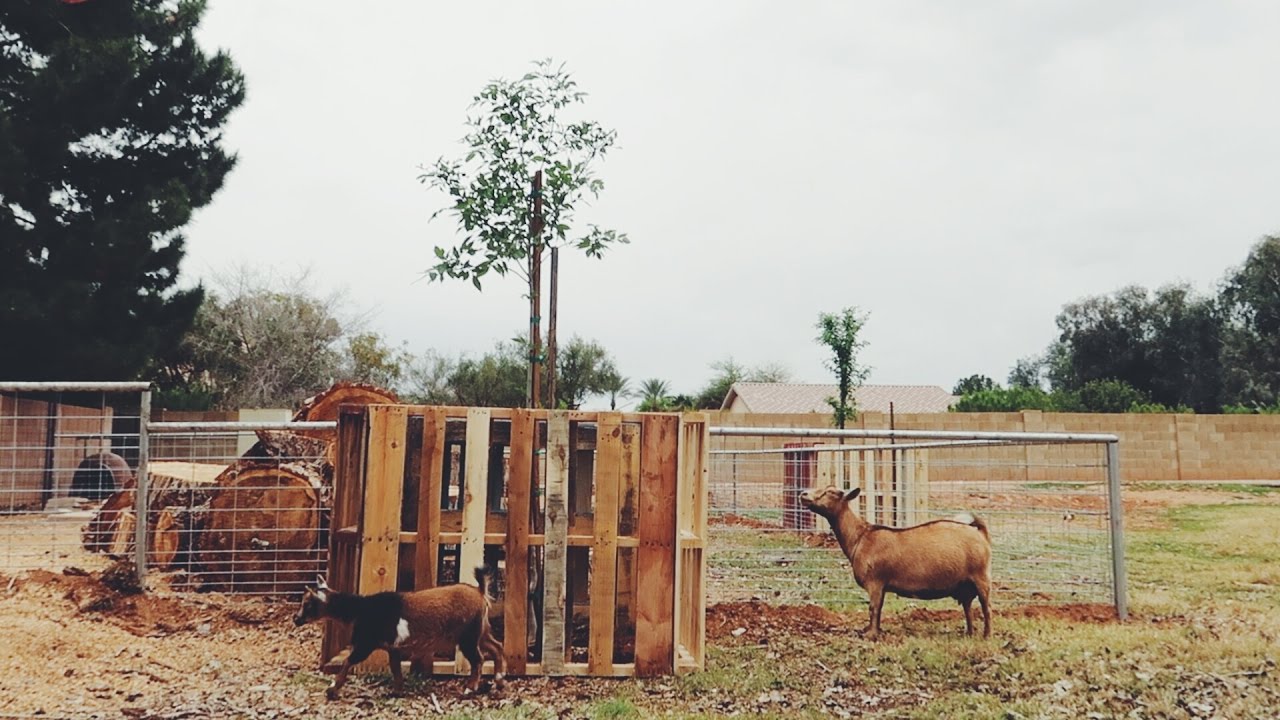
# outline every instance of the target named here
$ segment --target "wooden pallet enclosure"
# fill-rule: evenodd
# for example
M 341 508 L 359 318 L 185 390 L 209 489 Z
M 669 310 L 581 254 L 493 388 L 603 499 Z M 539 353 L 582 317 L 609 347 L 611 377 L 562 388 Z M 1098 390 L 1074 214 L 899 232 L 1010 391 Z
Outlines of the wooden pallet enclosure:
M 659 676 L 701 667 L 704 663 L 708 424 L 705 414 L 652 414 L 415 406 L 379 405 L 343 408 L 339 422 L 329 576 L 330 587 L 349 592 L 420 589 L 454 581 L 472 582 L 472 568 L 485 563 L 499 569 L 501 595 L 495 602 L 490 617 L 502 640 L 509 674 L 537 675 Z M 322 646 L 322 665 L 335 668 L 350 638 L 348 629 L 329 623 Z M 429 670 L 447 675 L 465 671 L 465 660 L 439 657 Z M 360 669 L 385 667 L 385 655 L 378 653 Z

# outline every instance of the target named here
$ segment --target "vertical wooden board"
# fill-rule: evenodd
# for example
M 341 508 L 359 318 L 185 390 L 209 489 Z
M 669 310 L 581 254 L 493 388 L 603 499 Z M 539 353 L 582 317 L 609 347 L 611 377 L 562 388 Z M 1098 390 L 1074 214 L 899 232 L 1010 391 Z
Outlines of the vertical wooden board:
M 621 429 L 619 496 L 619 535 L 633 537 L 637 535 L 638 519 L 638 494 L 640 471 L 640 451 L 639 446 L 640 426 L 636 423 L 624 422 Z M 628 633 L 633 641 L 636 619 L 636 596 L 635 549 L 629 548 L 624 552 L 619 550 L 617 572 L 615 626 L 615 647 L 618 643 L 619 633 Z M 634 661 L 634 651 L 628 657 Z
M 835 462 L 837 455 L 835 452 L 815 452 L 816 462 L 816 478 L 815 487 L 820 488 L 825 488 L 829 486 L 839 486 L 836 476 Z M 817 447 L 823 447 L 819 445 Z
M 547 675 L 562 675 L 565 661 L 566 629 L 564 613 L 566 590 L 568 517 L 567 512 L 569 433 L 569 419 L 565 411 L 552 411 L 548 420 L 545 520 L 542 668 Z
M 465 473 L 462 506 L 462 538 L 458 571 L 460 582 L 472 583 L 472 571 L 484 563 L 484 537 L 486 526 L 490 450 L 489 446 L 490 430 L 490 410 L 486 408 L 469 408 L 467 416 L 465 462 Z
M 675 546 L 676 538 L 677 455 L 679 447 L 679 420 L 678 416 L 652 415 L 643 418 L 641 445 L 639 545 L 637 556 L 637 586 L 643 590 L 637 596 L 636 649 L 635 674 L 641 678 L 672 674 L 674 667 Z
M 595 494 L 592 579 L 590 585 L 590 603 L 588 663 L 590 674 L 604 674 L 612 671 L 617 573 L 617 533 L 620 483 L 622 472 L 622 438 L 621 417 L 620 413 L 601 413 L 598 421 L 595 468 Z
M 876 467 L 875 463 L 876 451 L 864 451 L 861 453 L 863 464 L 863 490 L 861 494 L 864 499 L 864 519 L 869 523 L 876 523 Z
M 407 426 L 407 408 L 403 406 L 369 405 L 368 453 L 363 499 L 363 515 L 358 592 L 365 595 L 395 589 L 399 547 L 400 511 L 403 480 Z M 378 655 L 361 664 L 361 672 L 385 669 L 386 657 Z
M 902 508 L 902 513 L 906 526 L 914 525 L 921 521 L 918 515 L 917 508 L 916 466 L 914 456 L 916 451 L 902 451 L 900 455 L 900 464 L 899 477 L 901 482 Z
M 534 419 L 528 410 L 515 410 L 511 422 L 510 457 L 508 491 L 508 529 L 506 545 L 506 575 L 504 611 L 504 650 L 509 674 L 520 675 L 526 672 L 528 650 L 527 631 L 528 589 L 530 502 L 533 477 Z
M 915 459 L 916 467 L 915 471 L 917 510 L 918 515 L 922 521 L 928 518 L 929 510 L 929 497 L 930 491 L 928 457 L 929 453 L 927 449 L 915 450 Z
M 415 589 L 436 587 L 441 513 L 441 501 L 446 441 L 446 423 L 444 410 L 435 406 L 424 409 L 423 442 L 419 472 L 418 519 L 415 549 Z
M 699 668 L 703 662 L 703 642 L 705 634 L 705 595 L 703 581 L 705 570 L 705 556 L 702 547 L 706 540 L 707 488 L 709 430 L 706 416 L 702 414 L 685 414 L 682 418 L 677 490 L 679 498 L 679 538 L 689 537 L 699 545 L 683 550 L 678 555 L 680 564 L 676 571 L 677 580 L 675 613 L 678 635 L 674 638 L 675 648 L 689 651 Z

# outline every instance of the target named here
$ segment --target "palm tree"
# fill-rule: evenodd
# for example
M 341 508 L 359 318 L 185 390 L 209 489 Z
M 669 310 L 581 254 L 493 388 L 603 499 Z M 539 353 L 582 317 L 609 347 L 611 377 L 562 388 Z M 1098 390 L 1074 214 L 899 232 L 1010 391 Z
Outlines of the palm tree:
M 611 410 L 617 410 L 617 402 L 619 398 L 626 398 L 633 395 L 633 391 L 629 384 L 629 378 L 621 376 L 616 369 L 611 366 L 602 374 L 601 385 L 605 393 L 609 395 Z
M 662 379 L 652 378 L 642 383 L 638 393 L 642 400 L 638 409 L 642 411 L 663 411 L 668 406 L 670 392 L 668 383 Z

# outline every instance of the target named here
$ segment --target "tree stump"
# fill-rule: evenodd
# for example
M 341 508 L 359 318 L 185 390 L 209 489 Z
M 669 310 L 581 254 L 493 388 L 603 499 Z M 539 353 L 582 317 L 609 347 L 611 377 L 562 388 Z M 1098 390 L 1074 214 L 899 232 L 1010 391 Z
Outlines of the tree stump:
M 206 588 L 247 592 L 278 593 L 296 590 L 312 580 L 317 571 L 321 536 L 320 532 L 322 477 L 315 466 L 296 463 L 273 463 L 251 460 L 239 460 L 220 476 L 208 505 L 207 520 L 196 541 L 195 564 Z

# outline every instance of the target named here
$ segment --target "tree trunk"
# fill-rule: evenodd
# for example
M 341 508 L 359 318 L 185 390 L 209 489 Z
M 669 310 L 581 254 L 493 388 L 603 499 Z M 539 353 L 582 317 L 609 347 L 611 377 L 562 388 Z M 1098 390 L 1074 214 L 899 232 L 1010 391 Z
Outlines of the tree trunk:
M 261 461 L 240 460 L 223 473 L 210 500 L 206 526 L 196 539 L 195 565 L 202 574 L 203 585 L 210 589 L 274 593 L 291 591 L 310 581 L 316 573 L 321 542 L 322 476 L 315 466 L 296 463 L 267 464 Z
M 191 564 L 191 552 L 198 536 L 208 523 L 209 509 L 208 504 L 194 507 L 169 506 L 164 508 L 157 513 L 151 526 L 149 554 L 148 558 L 150 567 L 157 570 L 167 570 Z

